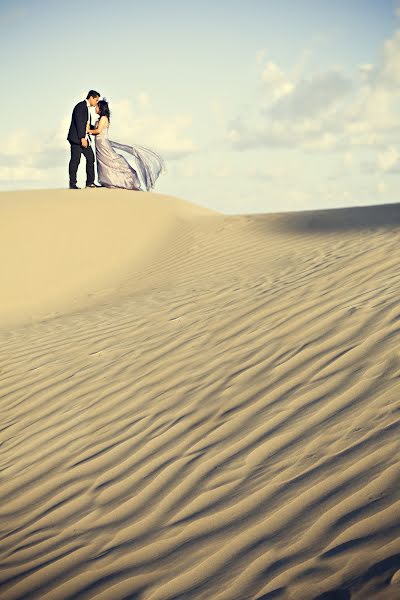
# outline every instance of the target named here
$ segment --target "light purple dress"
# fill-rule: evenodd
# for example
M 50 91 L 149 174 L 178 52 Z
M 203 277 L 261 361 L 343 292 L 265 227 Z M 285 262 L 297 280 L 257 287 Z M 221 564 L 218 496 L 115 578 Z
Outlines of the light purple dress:
M 103 128 L 102 132 L 94 136 L 96 141 L 96 154 L 98 177 L 99 183 L 104 187 L 148 191 L 153 188 L 156 180 L 162 171 L 164 167 L 162 158 L 150 149 L 139 145 L 130 146 L 109 140 L 108 135 L 108 126 Z M 127 153 L 134 158 L 135 169 L 125 157 L 114 150 L 116 149 L 121 150 Z

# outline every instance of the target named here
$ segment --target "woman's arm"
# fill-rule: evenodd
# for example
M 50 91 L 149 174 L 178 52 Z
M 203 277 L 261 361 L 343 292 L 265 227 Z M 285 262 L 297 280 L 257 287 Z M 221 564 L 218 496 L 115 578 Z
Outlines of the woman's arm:
M 106 116 L 102 116 L 99 121 L 97 128 L 93 129 L 90 129 L 89 132 L 90 134 L 95 135 L 101 133 L 101 132 L 106 125 L 108 121 L 107 117 Z

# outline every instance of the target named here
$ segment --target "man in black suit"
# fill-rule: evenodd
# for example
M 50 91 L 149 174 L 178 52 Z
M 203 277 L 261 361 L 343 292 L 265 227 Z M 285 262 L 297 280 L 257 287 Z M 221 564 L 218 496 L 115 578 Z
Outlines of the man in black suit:
M 86 177 L 87 175 L 86 187 L 97 187 L 94 182 L 95 177 L 94 166 L 94 154 L 90 144 L 89 139 L 86 133 L 86 128 L 89 118 L 89 107 L 97 105 L 100 95 L 96 90 L 90 90 L 85 100 L 78 103 L 74 108 L 67 139 L 71 147 L 71 158 L 69 164 L 69 189 L 79 189 L 77 186 L 77 172 L 82 153 L 86 159 Z

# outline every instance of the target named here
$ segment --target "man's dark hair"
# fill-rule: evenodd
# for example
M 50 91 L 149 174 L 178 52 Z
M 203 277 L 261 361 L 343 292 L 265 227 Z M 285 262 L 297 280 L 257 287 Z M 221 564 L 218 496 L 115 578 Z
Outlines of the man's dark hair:
M 99 92 L 98 92 L 94 90 L 90 90 L 87 95 L 86 99 L 88 100 L 91 97 L 95 98 L 100 96 Z

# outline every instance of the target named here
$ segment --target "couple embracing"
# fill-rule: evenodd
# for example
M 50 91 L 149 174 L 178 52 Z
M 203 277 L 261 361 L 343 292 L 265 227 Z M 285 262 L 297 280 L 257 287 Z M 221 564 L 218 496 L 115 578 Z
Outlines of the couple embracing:
M 148 191 L 153 188 L 156 180 L 163 169 L 163 162 L 160 156 L 150 149 L 139 145 L 131 146 L 112 141 L 107 137 L 110 123 L 110 110 L 106 98 L 100 99 L 100 94 L 94 90 L 89 90 L 86 99 L 78 103 L 73 110 L 71 122 L 67 138 L 71 148 L 71 156 L 69 164 L 69 189 L 77 189 L 77 172 L 82 153 L 86 160 L 86 187 L 92 188 L 101 187 Z M 94 106 L 98 119 L 94 126 L 90 125 L 89 108 Z M 95 140 L 95 147 L 98 177 L 99 185 L 95 184 L 95 156 L 92 148 L 91 135 Z M 125 157 L 115 150 L 122 150 L 134 159 L 135 169 Z

